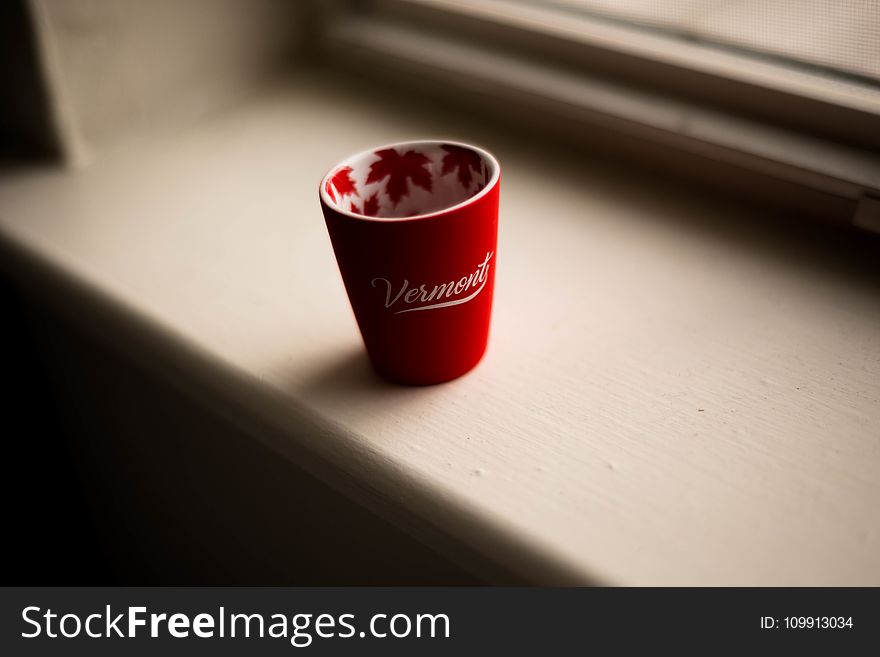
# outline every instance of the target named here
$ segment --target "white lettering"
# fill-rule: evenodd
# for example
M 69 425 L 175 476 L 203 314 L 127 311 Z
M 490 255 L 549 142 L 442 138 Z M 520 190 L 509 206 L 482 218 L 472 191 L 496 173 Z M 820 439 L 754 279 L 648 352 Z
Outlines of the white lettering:
M 213 636 L 214 632 L 214 626 L 215 622 L 213 617 L 205 613 L 201 613 L 194 618 L 192 625 L 194 633 L 201 638 L 209 638 Z
M 453 280 L 434 285 L 429 294 L 427 284 L 422 284 L 410 288 L 408 279 L 404 279 L 403 283 L 397 293 L 393 295 L 394 285 L 389 279 L 382 277 L 376 277 L 371 282 L 372 287 L 377 287 L 377 283 L 383 284 L 385 289 L 385 308 L 390 308 L 399 302 L 409 305 L 419 301 L 424 304 L 430 301 L 445 298 L 449 299 L 470 290 L 475 290 L 466 297 L 443 302 L 400 309 L 395 311 L 396 314 L 454 306 L 469 302 L 481 292 L 488 278 L 490 262 L 495 252 L 489 251 L 486 255 L 484 260 L 469 275 L 463 276 L 457 281 Z
M 78 616 L 74 614 L 66 614 L 61 617 L 59 627 L 62 635 L 67 638 L 73 638 L 79 635 L 81 628 L 81 622 Z M 65 621 L 72 620 L 75 628 L 72 632 L 65 629 Z
M 95 638 L 100 638 L 102 635 L 98 633 L 93 633 L 91 629 L 91 623 L 93 619 L 101 619 L 100 614 L 92 614 L 87 617 L 85 625 L 86 630 L 86 634 L 90 637 Z
M 111 630 L 115 631 L 118 637 L 124 637 L 124 635 L 117 625 L 123 617 L 123 614 L 119 614 L 111 621 L 111 610 L 110 605 L 106 605 L 106 635 L 109 639 Z
M 376 282 L 381 281 L 385 283 L 387 287 L 385 307 L 388 308 L 398 300 L 404 293 L 408 285 L 408 280 L 405 279 L 401 288 L 393 300 L 391 299 L 392 285 L 388 279 L 378 277 L 373 279 L 371 283 L 373 287 L 376 287 Z
M 135 638 L 137 631 L 137 626 L 144 626 L 147 620 L 139 618 L 139 614 L 147 612 L 145 607 L 129 607 L 129 625 L 128 634 L 129 638 Z
M 156 638 L 159 636 L 159 623 L 166 620 L 167 614 L 161 613 L 163 614 L 151 614 L 151 637 Z
M 189 618 L 185 614 L 179 613 L 174 613 L 168 619 L 168 630 L 171 635 L 177 638 L 186 638 L 189 634 Z
M 33 610 L 39 612 L 41 608 L 33 606 L 29 606 L 22 610 L 22 619 L 36 628 L 36 631 L 29 634 L 22 631 L 22 638 L 33 638 L 38 636 L 41 632 L 41 625 L 36 621 L 28 617 L 28 613 Z

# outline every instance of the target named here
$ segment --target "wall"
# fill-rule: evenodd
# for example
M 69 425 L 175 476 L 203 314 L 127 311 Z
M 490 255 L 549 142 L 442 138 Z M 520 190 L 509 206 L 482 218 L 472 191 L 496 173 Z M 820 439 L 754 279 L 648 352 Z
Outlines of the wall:
M 29 6 L 36 31 L 41 62 L 49 93 L 51 108 L 64 155 L 72 164 L 82 164 L 120 140 L 197 118 L 216 107 L 234 101 L 263 81 L 283 70 L 300 54 L 305 35 L 307 3 L 282 0 L 71 0 L 30 0 Z

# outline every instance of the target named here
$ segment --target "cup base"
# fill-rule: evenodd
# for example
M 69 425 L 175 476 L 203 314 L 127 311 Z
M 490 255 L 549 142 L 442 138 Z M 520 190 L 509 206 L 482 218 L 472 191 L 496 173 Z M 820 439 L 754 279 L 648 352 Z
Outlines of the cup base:
M 395 384 L 409 386 L 428 386 L 441 384 L 455 380 L 471 372 L 481 361 L 485 353 L 485 347 L 473 362 L 463 368 L 461 367 L 428 373 L 421 372 L 417 374 L 391 370 L 371 361 L 372 368 L 378 376 L 387 381 Z

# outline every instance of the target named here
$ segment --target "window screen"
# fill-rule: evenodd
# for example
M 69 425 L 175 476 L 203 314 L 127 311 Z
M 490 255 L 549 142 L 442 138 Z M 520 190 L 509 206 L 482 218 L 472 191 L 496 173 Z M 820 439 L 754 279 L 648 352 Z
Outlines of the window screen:
M 530 0 L 530 4 L 541 5 L 585 14 L 592 18 L 640 26 L 681 38 L 751 53 L 828 73 L 833 72 L 845 77 L 873 85 L 880 82 L 880 0 Z

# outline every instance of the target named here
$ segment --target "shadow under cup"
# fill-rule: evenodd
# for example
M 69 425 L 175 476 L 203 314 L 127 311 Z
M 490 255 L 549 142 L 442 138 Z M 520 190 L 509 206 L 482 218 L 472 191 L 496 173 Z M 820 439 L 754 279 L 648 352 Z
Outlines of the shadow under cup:
M 321 182 L 319 194 L 322 208 L 343 281 L 373 367 L 381 376 L 400 383 L 426 385 L 451 380 L 473 369 L 485 351 L 488 338 L 495 273 L 500 169 L 494 157 L 478 147 L 447 141 L 414 141 L 384 146 L 355 155 L 333 168 Z

